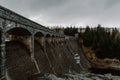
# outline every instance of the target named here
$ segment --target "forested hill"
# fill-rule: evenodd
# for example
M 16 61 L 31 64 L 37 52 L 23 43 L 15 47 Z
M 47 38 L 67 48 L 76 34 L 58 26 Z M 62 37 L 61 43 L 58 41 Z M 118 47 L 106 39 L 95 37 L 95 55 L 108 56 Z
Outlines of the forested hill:
M 120 56 L 119 58 L 120 54 L 120 34 L 118 29 L 116 28 L 108 28 L 102 27 L 99 23 L 98 26 L 93 28 L 92 26 L 91 28 L 88 26 L 85 27 L 87 28 L 81 28 L 71 27 L 61 28 L 64 30 L 64 34 L 67 35 L 71 36 L 75 36 L 75 34 L 79 34 L 79 39 L 83 40 L 83 45 L 86 47 L 91 47 L 91 48 L 95 53 L 98 58 L 118 58 L 119 60 Z M 78 31 L 79 28 L 79 33 Z

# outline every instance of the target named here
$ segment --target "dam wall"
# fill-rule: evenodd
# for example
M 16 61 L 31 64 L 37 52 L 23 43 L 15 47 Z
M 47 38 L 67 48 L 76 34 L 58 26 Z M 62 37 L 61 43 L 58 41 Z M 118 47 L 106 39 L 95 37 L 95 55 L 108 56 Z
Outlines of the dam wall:
M 50 73 L 53 74 L 57 74 L 74 73 L 78 73 L 85 69 L 89 68 L 90 65 L 89 64 L 82 52 L 81 49 L 80 45 L 78 41 L 79 40 L 74 39 L 72 40 L 66 40 L 57 42 L 57 41 L 53 43 L 54 42 L 49 43 L 47 40 L 44 45 L 44 46 L 40 44 L 40 42 L 36 40 L 35 41 L 35 55 L 34 55 L 36 62 L 36 64 L 31 60 L 30 52 L 29 51 L 26 46 L 22 42 L 18 41 L 12 41 L 6 42 L 6 58 L 7 76 L 10 76 L 8 77 L 12 79 L 10 80 L 26 80 L 30 78 L 30 77 L 34 75 Z M 80 58 L 80 64 L 76 63 L 75 55 L 77 54 Z M 35 66 L 37 63 L 39 69 L 39 73 L 37 70 Z

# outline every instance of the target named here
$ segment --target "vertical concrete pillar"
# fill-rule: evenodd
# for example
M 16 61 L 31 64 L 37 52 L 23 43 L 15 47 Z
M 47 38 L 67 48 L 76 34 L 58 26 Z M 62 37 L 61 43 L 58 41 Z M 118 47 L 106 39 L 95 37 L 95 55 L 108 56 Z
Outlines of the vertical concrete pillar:
M 34 35 L 32 35 L 31 38 L 31 58 L 34 59 Z
M 46 41 L 47 39 L 44 35 L 44 52 L 48 60 L 48 62 L 50 66 L 50 67 L 52 70 L 55 75 L 55 70 L 54 69 L 49 58 L 47 54 L 46 47 Z
M 31 40 L 31 58 L 33 61 L 38 72 L 39 74 L 40 72 L 40 70 L 36 60 L 34 56 L 34 35 L 32 33 Z
M 5 29 L 3 28 L 4 29 L 0 29 L 0 80 L 2 80 L 2 78 L 5 78 L 6 69 L 5 68 L 5 59 L 6 61 L 5 56 L 6 55 L 5 48 Z

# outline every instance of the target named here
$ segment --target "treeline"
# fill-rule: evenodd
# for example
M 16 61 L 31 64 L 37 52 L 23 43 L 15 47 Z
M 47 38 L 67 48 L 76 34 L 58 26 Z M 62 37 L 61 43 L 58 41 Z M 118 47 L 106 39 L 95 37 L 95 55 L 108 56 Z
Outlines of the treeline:
M 75 36 L 76 33 L 78 33 L 78 28 L 74 27 L 66 27 L 68 28 L 64 28 L 64 34 L 67 35 L 71 36 Z
M 78 28 L 77 28 L 74 26 L 63 27 L 61 26 L 54 26 L 54 28 L 51 28 L 57 32 L 63 31 L 64 34 L 70 36 L 75 36 L 76 33 L 78 33 Z
M 99 25 L 95 28 L 89 28 L 91 27 L 87 26 L 84 33 L 80 33 L 79 37 L 83 39 L 83 42 L 84 46 L 89 47 L 93 48 L 91 49 L 95 51 L 97 57 L 102 58 L 116 58 L 120 59 L 120 36 L 119 31 L 115 28 L 111 28 L 113 29 L 101 27 L 101 25 Z
M 83 41 L 83 45 L 87 47 L 91 47 L 92 49 L 95 53 L 97 57 L 102 58 L 116 58 L 120 59 L 120 34 L 118 30 L 116 29 L 118 28 L 107 28 L 103 27 L 99 24 L 97 27 L 93 28 L 91 28 L 88 26 L 85 28 L 79 28 L 80 32 L 79 30 L 79 39 L 82 39 Z M 78 28 L 74 27 L 65 27 L 67 28 L 62 28 L 63 31 L 65 35 L 74 36 L 75 36 L 76 33 L 78 33 Z M 61 28 L 55 28 L 59 30 Z

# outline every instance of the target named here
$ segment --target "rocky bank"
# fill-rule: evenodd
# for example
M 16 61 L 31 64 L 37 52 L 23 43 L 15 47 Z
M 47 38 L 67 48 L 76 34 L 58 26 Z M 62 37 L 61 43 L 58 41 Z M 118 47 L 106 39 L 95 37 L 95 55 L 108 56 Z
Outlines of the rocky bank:
M 113 76 L 113 75 L 109 73 L 103 75 L 99 74 L 96 74 L 87 72 L 82 72 L 78 74 L 68 74 L 60 75 L 46 74 L 44 76 L 35 78 L 32 80 L 120 80 L 120 76 Z
M 35 78 L 31 80 L 120 80 L 120 76 L 113 76 L 112 74 L 108 73 L 103 75 L 99 74 L 97 74 L 86 72 L 82 72 L 78 74 L 67 74 L 61 75 L 47 74 L 43 75 L 45 76 Z

